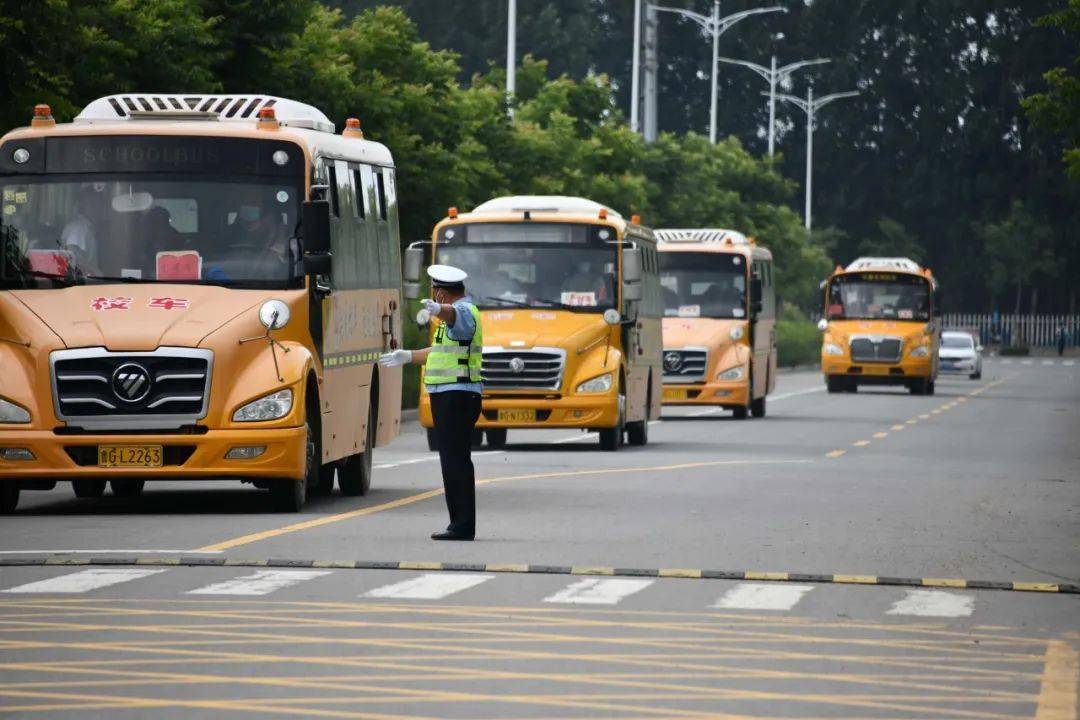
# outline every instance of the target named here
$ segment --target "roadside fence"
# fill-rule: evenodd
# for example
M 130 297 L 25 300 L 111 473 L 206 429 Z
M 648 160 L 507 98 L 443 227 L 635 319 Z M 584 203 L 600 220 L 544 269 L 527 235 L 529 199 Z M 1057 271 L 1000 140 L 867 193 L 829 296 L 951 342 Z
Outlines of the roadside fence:
M 1035 347 L 1054 347 L 1057 343 L 1059 327 L 1064 325 L 1066 332 L 1066 347 L 1080 347 L 1080 314 L 1068 315 L 1043 315 L 1023 314 L 995 315 L 988 313 L 945 313 L 943 329 L 967 330 L 976 333 L 982 345 L 999 345 L 1003 346 L 1024 345 Z

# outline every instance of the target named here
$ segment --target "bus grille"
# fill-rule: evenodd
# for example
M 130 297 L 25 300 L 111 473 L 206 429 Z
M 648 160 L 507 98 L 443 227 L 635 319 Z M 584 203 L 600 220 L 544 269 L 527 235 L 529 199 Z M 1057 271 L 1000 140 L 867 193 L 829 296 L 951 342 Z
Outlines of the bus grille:
M 850 347 L 853 362 L 875 362 L 894 363 L 900 361 L 902 348 L 902 340 L 896 337 L 864 336 L 858 336 L 851 339 Z
M 51 355 L 53 390 L 58 418 L 76 426 L 101 429 L 173 428 L 193 423 L 206 414 L 212 366 L 211 351 L 180 348 L 163 348 L 153 352 L 137 353 L 110 352 L 101 348 L 56 351 Z
M 700 382 L 704 377 L 707 365 L 707 351 L 703 349 L 694 349 L 683 348 L 679 349 L 665 349 L 663 353 L 663 381 L 667 383 L 677 383 Z
M 558 390 L 561 386 L 565 362 L 565 352 L 559 349 L 548 349 L 534 348 L 530 350 L 514 351 L 498 348 L 483 350 L 482 378 L 485 391 L 539 390 L 546 391 Z

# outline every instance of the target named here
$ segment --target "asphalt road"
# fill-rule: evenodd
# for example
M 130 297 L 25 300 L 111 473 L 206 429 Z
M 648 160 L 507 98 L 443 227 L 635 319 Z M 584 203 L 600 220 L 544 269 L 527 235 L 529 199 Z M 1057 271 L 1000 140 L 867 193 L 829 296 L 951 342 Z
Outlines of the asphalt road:
M 372 491 L 366 498 L 318 497 L 299 516 L 274 514 L 264 493 L 240 484 L 152 484 L 139 499 L 76 500 L 68 487 L 24 495 L 18 514 L 0 520 L 0 714 L 30 717 L 237 717 L 458 718 L 687 717 L 1076 718 L 1080 680 L 1080 595 L 1062 592 L 1080 581 L 1080 361 L 1026 361 L 987 360 L 983 381 L 943 378 L 932 398 L 882 388 L 828 396 L 816 372 L 782 375 L 766 419 L 737 421 L 724 414 L 674 408 L 650 428 L 650 446 L 601 454 L 594 437 L 574 432 L 512 432 L 507 450 L 477 452 L 479 523 L 476 543 L 439 544 L 427 537 L 446 523 L 436 463 L 415 427 L 379 453 Z

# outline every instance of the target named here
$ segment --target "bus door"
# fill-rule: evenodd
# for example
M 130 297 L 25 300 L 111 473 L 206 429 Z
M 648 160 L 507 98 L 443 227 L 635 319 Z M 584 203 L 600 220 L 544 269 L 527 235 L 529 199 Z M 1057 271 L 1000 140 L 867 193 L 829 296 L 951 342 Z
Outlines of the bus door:
M 763 260 L 756 260 L 752 262 L 750 287 L 751 299 L 751 318 L 750 327 L 752 356 L 751 383 L 751 397 L 755 398 L 767 394 L 775 386 L 776 364 L 776 354 L 775 289 L 772 282 L 772 267 L 770 262 Z

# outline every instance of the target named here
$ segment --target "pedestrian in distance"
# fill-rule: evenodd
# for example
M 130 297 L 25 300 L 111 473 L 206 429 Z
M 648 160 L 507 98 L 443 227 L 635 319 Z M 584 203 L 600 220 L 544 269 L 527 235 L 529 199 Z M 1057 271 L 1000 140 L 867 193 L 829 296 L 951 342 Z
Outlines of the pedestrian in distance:
M 1064 323 L 1060 323 L 1057 330 L 1056 337 L 1057 350 L 1059 357 L 1063 356 L 1068 339 L 1068 332 Z
M 481 412 L 481 369 L 483 341 L 480 313 L 466 293 L 464 282 L 468 275 L 459 268 L 443 265 L 432 265 L 427 271 L 431 281 L 433 298 L 420 301 L 433 322 L 438 322 L 433 343 L 430 347 L 416 351 L 398 350 L 382 355 L 379 360 L 382 366 L 393 367 L 414 363 L 424 365 L 424 386 L 429 394 L 450 522 L 446 530 L 432 534 L 434 540 L 473 540 L 475 535 L 475 474 L 471 456 L 473 430 Z

